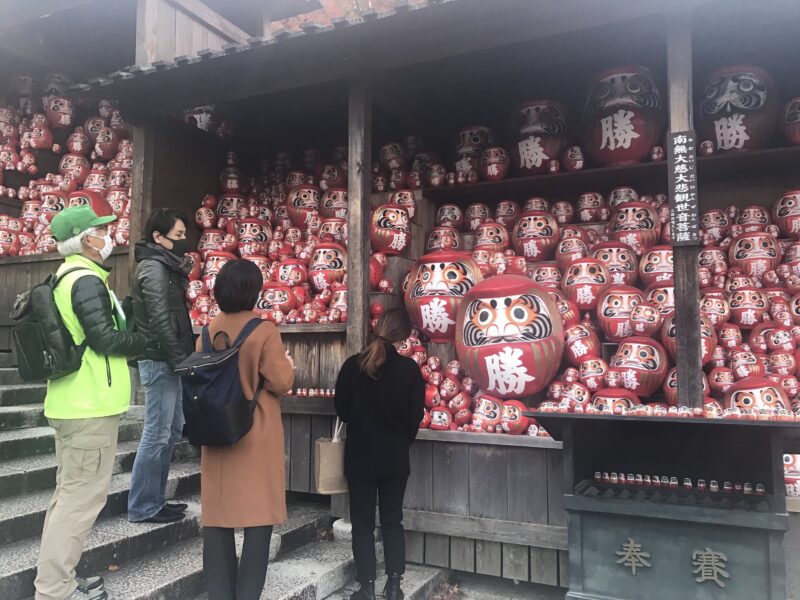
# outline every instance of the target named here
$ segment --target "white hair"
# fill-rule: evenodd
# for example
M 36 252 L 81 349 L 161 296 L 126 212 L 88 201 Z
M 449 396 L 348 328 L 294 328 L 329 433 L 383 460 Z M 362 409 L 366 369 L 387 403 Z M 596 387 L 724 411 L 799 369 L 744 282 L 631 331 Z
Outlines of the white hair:
M 83 240 L 87 234 L 94 234 L 98 231 L 94 226 L 84 231 L 63 241 L 57 242 L 57 251 L 65 258 L 72 255 L 82 254 L 84 249 Z

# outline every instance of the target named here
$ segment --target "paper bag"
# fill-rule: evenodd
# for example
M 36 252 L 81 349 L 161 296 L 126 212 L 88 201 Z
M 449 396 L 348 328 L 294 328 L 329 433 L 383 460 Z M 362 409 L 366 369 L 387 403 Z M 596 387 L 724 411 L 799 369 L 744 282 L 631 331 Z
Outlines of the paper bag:
M 315 441 L 315 478 L 317 493 L 325 495 L 343 494 L 348 492 L 348 487 L 344 472 L 344 451 L 345 443 L 341 436 L 344 424 L 337 418 L 333 438 L 321 438 Z

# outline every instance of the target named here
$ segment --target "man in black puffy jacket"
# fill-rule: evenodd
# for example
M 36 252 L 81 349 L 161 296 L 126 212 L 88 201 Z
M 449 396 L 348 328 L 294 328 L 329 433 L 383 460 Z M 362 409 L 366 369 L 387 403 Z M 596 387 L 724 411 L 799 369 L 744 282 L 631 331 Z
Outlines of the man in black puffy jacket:
M 145 227 L 145 240 L 137 243 L 135 249 L 136 270 L 133 285 L 134 330 L 144 333 L 151 342 L 138 363 L 141 382 L 145 390 L 145 425 L 134 462 L 128 505 L 128 519 L 132 522 L 151 522 L 162 523 L 180 520 L 184 517 L 185 504 L 170 504 L 166 502 L 165 491 L 173 449 L 181 437 L 184 424 L 180 378 L 173 369 L 193 351 L 194 343 L 191 324 L 185 300 L 185 293 L 192 262 L 186 255 L 188 244 L 186 237 L 187 216 L 173 209 L 158 209 L 151 214 Z

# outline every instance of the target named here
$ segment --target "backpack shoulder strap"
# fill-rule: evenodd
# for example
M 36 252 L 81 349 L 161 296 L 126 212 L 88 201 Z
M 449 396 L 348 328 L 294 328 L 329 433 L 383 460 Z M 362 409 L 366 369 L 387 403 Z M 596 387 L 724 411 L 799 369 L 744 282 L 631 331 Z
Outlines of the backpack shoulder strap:
M 202 328 L 201 338 L 202 342 L 202 352 L 209 352 L 213 350 L 212 342 L 210 336 L 209 330 L 209 326 L 207 325 Z
M 239 347 L 262 322 L 261 318 L 255 317 L 247 322 L 236 339 L 231 347 Z
M 58 274 L 58 273 L 54 274 L 54 280 L 52 285 L 53 289 L 68 275 L 74 272 L 79 271 L 85 271 L 89 273 L 93 273 L 93 271 L 85 267 L 77 266 L 78 267 L 73 267 L 66 270 L 62 273 Z

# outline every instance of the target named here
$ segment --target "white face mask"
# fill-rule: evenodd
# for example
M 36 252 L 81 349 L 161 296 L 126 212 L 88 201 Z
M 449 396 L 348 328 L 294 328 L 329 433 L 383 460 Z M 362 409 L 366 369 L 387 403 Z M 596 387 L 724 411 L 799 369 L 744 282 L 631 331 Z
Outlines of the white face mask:
M 89 235 L 98 239 L 103 239 L 105 245 L 99 251 L 100 256 L 103 261 L 107 260 L 111 254 L 113 250 L 113 242 L 111 237 L 107 233 L 105 236 L 101 237 L 94 234 L 89 234 Z

